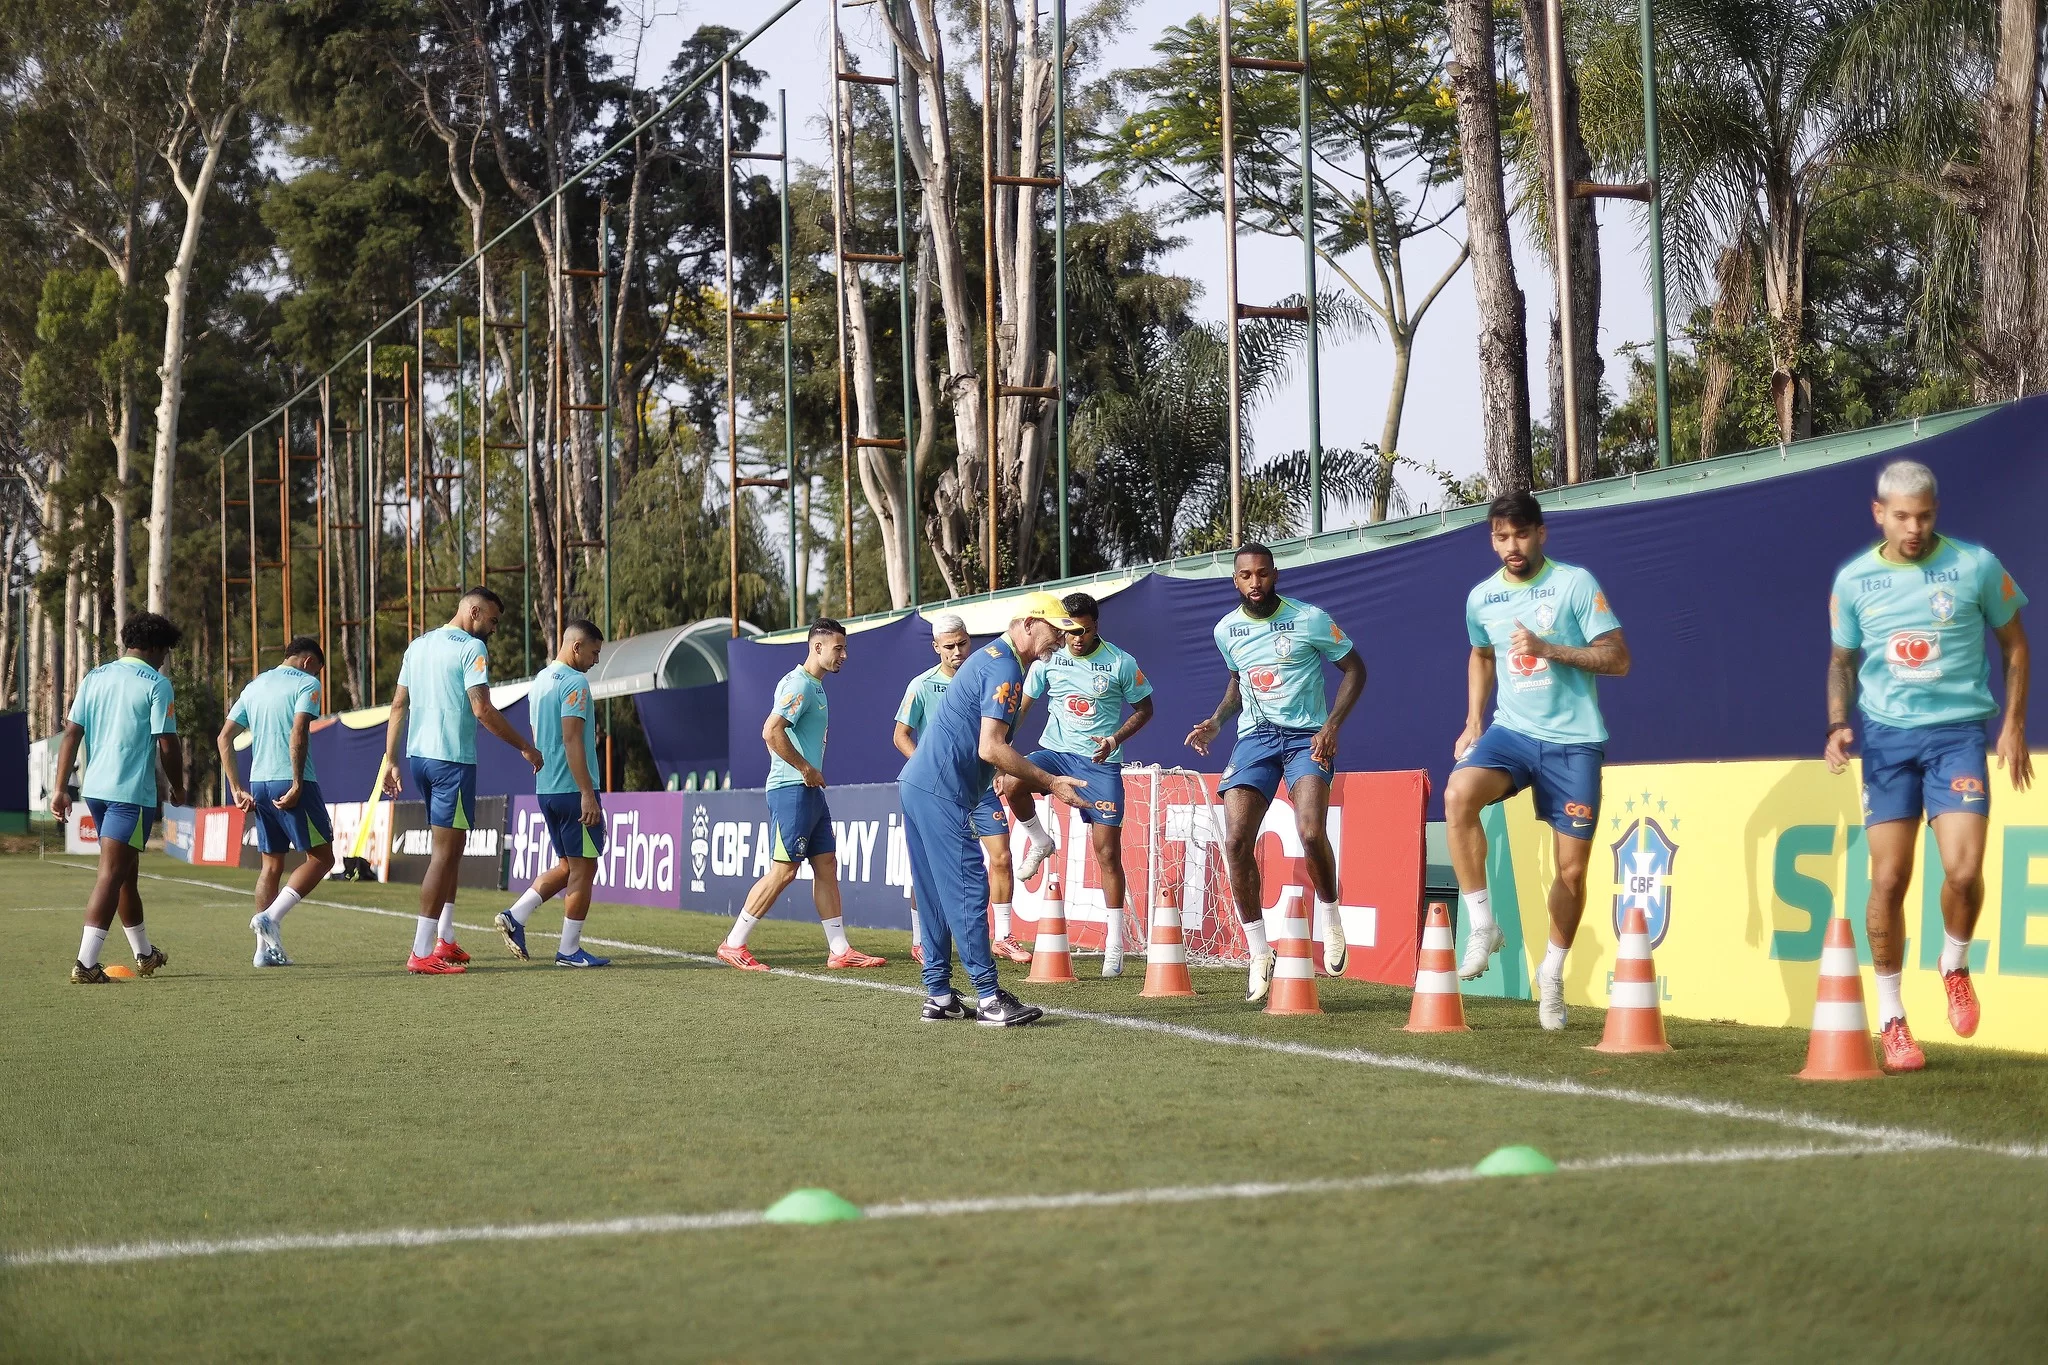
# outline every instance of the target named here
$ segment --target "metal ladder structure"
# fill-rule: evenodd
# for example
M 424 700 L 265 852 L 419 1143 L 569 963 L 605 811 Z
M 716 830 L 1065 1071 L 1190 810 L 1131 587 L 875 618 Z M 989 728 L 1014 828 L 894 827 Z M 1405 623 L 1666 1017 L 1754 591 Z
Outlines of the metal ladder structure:
M 531 370 L 529 273 L 523 268 L 519 274 L 519 311 L 517 322 L 492 315 L 492 296 L 485 252 L 477 258 L 478 398 L 477 471 L 478 503 L 476 521 L 478 552 L 476 584 L 488 586 L 493 575 L 519 574 L 522 584 L 522 668 L 525 676 L 533 676 L 531 537 L 534 408 Z M 516 564 L 492 564 L 490 557 L 490 464 L 492 451 L 519 452 L 521 467 L 521 557 Z M 516 440 L 493 439 L 489 384 L 491 333 L 512 331 L 518 335 L 518 370 L 516 394 L 509 372 L 503 391 Z M 460 325 L 458 321 L 458 367 L 462 364 Z

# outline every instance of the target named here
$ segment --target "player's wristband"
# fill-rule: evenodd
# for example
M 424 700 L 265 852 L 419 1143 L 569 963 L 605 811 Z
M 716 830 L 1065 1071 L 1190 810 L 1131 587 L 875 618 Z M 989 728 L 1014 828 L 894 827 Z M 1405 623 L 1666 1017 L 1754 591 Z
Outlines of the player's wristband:
M 1831 740 L 1834 733 L 1838 731 L 1846 731 L 1854 729 L 1853 723 L 1848 721 L 1831 723 L 1827 728 L 1826 737 Z

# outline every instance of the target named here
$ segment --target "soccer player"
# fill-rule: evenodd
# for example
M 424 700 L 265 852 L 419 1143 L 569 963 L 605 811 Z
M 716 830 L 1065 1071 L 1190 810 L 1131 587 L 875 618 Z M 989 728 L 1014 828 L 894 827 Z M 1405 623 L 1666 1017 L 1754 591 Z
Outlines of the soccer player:
M 940 663 L 911 680 L 895 718 L 893 744 L 908 759 L 914 755 L 919 736 L 973 645 L 963 619 L 955 613 L 942 613 L 932 619 L 933 647 Z M 986 855 L 995 922 L 992 952 L 1014 962 L 1029 963 L 1032 952 L 1011 938 L 1014 885 L 1007 819 L 993 787 L 972 811 L 972 827 Z M 912 960 L 923 962 L 918 906 L 912 895 Z
M 1469 643 L 1467 720 L 1453 748 L 1456 764 L 1446 786 L 1445 809 L 1452 857 L 1469 932 L 1460 978 L 1481 976 L 1505 940 L 1490 909 L 1486 878 L 1487 841 L 1479 820 L 1485 807 L 1531 787 L 1537 816 L 1552 827 L 1557 868 L 1548 899 L 1550 927 L 1545 957 L 1538 971 L 1539 1023 L 1549 1031 L 1566 1026 L 1562 971 L 1584 910 L 1586 874 L 1600 807 L 1602 765 L 1607 734 L 1596 697 L 1598 676 L 1625 676 L 1630 666 L 1629 649 L 1601 588 L 1589 571 L 1546 557 L 1547 530 L 1540 505 L 1528 492 L 1496 498 L 1489 510 L 1492 546 L 1503 567 L 1468 594 L 1466 618 Z M 1507 677 L 1499 682 L 1493 723 L 1484 725 L 1484 707 L 1496 686 L 1500 654 L 1506 655 Z
M 604 637 L 595 623 L 580 619 L 566 624 L 557 657 L 538 676 L 528 694 L 528 712 L 534 737 L 543 759 L 536 781 L 536 798 L 559 860 L 494 919 L 503 940 L 518 959 L 529 960 L 524 930 L 538 906 L 565 890 L 563 930 L 555 960 L 560 967 L 589 968 L 609 966 L 610 959 L 592 954 L 581 947 L 581 935 L 590 905 L 598 861 L 606 848 L 607 830 L 594 775 L 598 769 L 595 709 L 586 675 L 599 658 Z
M 2003 657 L 2006 703 L 1995 751 L 2016 792 L 2027 789 L 2033 775 L 2025 731 L 2030 652 L 2019 614 L 2027 599 L 1990 550 L 1935 533 L 1939 491 L 1933 473 L 1923 464 L 1900 459 L 1882 470 L 1872 511 L 1883 540 L 1845 563 L 1835 577 L 1830 605 L 1833 645 L 1828 676 L 1826 761 L 1835 774 L 1846 769 L 1852 734 L 1851 705 L 1862 711 L 1863 804 L 1871 866 L 1865 928 L 1878 986 L 1880 1037 L 1887 1071 L 1922 1070 L 1926 1058 L 1909 1031 L 1900 993 L 1905 937 L 1903 905 L 1924 814 L 1939 849 L 1944 942 L 1939 959 L 1952 1029 L 1963 1038 L 1976 1032 L 1981 1012 L 1969 974 L 1969 949 L 1982 903 L 1990 792 L 1984 726 L 1999 711 L 1988 686 L 1987 626 L 1996 637 Z
M 280 927 L 283 917 L 331 872 L 335 859 L 330 821 L 309 751 L 310 725 L 321 713 L 322 647 L 312 637 L 300 636 L 287 643 L 283 664 L 251 680 L 237 700 L 217 738 L 218 752 L 235 804 L 258 821 L 260 868 L 255 887 L 256 914 L 249 923 L 256 937 L 253 965 L 258 968 L 291 965 L 281 943 Z M 233 753 L 234 740 L 245 730 L 251 735 L 250 787 L 242 787 Z M 286 855 L 296 847 L 306 858 L 287 885 L 280 889 Z
M 1247 542 L 1233 557 L 1233 577 L 1241 604 L 1214 627 L 1213 638 L 1231 673 L 1217 711 L 1191 729 L 1185 743 L 1204 756 L 1231 714 L 1239 714 L 1236 743 L 1219 785 L 1227 822 L 1225 849 L 1231 886 L 1244 927 L 1251 959 L 1247 1002 L 1261 1002 L 1269 992 L 1275 958 L 1263 925 L 1263 891 L 1255 854 L 1260 826 L 1281 781 L 1287 784 L 1315 901 L 1315 920 L 1324 934 L 1324 968 L 1332 977 L 1342 974 L 1347 952 L 1341 922 L 1336 857 L 1326 833 L 1326 813 L 1340 727 L 1366 687 L 1367 670 L 1348 637 L 1322 609 L 1278 594 L 1278 571 L 1269 547 Z M 1322 667 L 1327 660 L 1342 672 L 1334 704 L 1328 701 Z
M 932 714 L 898 782 L 915 894 L 922 908 L 923 978 L 928 994 L 920 1015 L 925 1022 L 974 1018 L 983 1025 L 1005 1027 L 1031 1024 L 1044 1014 L 1000 988 L 989 940 L 988 883 L 970 817 L 1000 770 L 1077 807 L 1084 800 L 1082 779 L 1044 772 L 1011 745 L 1010 738 L 1021 702 L 1025 666 L 1057 649 L 1064 632 L 1075 627 L 1059 600 L 1046 592 L 1027 596 L 1002 637 L 975 651 L 959 668 Z M 971 1006 L 955 995 L 950 978 L 955 945 L 978 998 Z
M 405 743 L 414 782 L 426 801 L 432 843 L 429 867 L 421 888 L 420 909 L 408 971 L 419 974 L 458 974 L 470 957 L 454 940 L 454 909 L 460 861 L 476 797 L 476 731 L 479 724 L 514 749 L 538 772 L 543 756 L 518 733 L 490 701 L 486 643 L 503 612 L 502 598 L 486 587 L 472 587 L 461 598 L 450 622 L 415 639 L 405 651 L 388 721 L 383 792 L 388 799 L 403 794 L 399 745 Z
M 152 945 L 146 930 L 138 876 L 139 856 L 160 813 L 157 765 L 161 763 L 171 803 L 180 804 L 185 800 L 182 753 L 178 743 L 173 686 L 160 670 L 182 635 L 178 627 L 159 614 L 131 614 L 121 632 L 124 656 L 87 673 L 73 702 L 59 749 L 50 811 L 60 821 L 68 820 L 73 804 L 69 783 L 81 741 L 88 753 L 82 795 L 98 829 L 99 873 L 86 902 L 80 951 L 70 977 L 75 984 L 102 984 L 110 980 L 99 962 L 101 948 L 117 912 L 142 975 L 149 976 L 169 961 L 163 950 Z
M 1077 628 L 1068 632 L 1066 646 L 1035 662 L 1026 677 L 1020 720 L 1034 698 L 1047 697 L 1048 713 L 1040 747 L 1029 760 L 1044 771 L 1084 779 L 1089 799 L 1080 808 L 1080 818 L 1090 828 L 1091 847 L 1107 911 L 1104 977 L 1121 976 L 1123 953 L 1123 911 L 1126 889 L 1121 840 L 1124 805 L 1121 746 L 1148 724 L 1154 714 L 1153 689 L 1135 659 L 1099 634 L 1100 604 L 1092 595 L 1076 592 L 1061 603 Z M 1033 793 L 1020 781 L 999 777 L 1013 806 L 1021 800 L 1031 816 L 1018 822 L 1038 848 L 1051 849 L 1052 840 L 1039 823 Z M 1024 866 L 1034 872 L 1045 855 L 1027 856 Z
M 828 705 L 822 677 L 839 671 L 847 657 L 846 629 L 834 619 L 818 618 L 807 631 L 807 659 L 779 680 L 762 735 L 771 757 L 766 794 L 770 817 L 771 861 L 769 869 L 751 889 L 732 930 L 717 951 L 719 959 L 741 970 L 766 971 L 746 947 L 750 932 L 798 876 L 800 863 L 808 862 L 813 874 L 813 902 L 829 945 L 828 967 L 836 969 L 882 967 L 887 959 L 852 949 L 844 928 L 836 858 L 836 838 L 824 792 L 826 783 L 821 769 L 828 731 Z

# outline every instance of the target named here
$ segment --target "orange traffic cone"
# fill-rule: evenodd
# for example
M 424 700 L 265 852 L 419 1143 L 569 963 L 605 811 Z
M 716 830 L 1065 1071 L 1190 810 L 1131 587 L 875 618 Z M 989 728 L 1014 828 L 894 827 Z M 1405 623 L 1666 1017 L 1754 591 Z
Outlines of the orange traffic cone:
M 1670 1052 L 1658 999 L 1658 987 L 1643 909 L 1632 906 L 1626 914 L 1610 991 L 1610 1005 L 1602 1040 L 1591 1049 L 1609 1053 Z
M 1430 903 L 1424 930 L 1409 1020 L 1404 1031 L 1423 1033 L 1470 1031 L 1463 1014 L 1452 932 L 1447 907 L 1442 903 Z
M 1141 996 L 1147 998 L 1192 996 L 1196 995 L 1188 969 L 1179 908 L 1174 893 L 1169 889 L 1161 888 L 1152 912 L 1146 976 Z
M 1310 921 L 1302 889 L 1290 886 L 1283 891 L 1271 943 L 1276 955 L 1274 970 L 1265 1013 L 1279 1015 L 1322 1014 L 1317 998 Z
M 1797 1079 L 1839 1081 L 1881 1078 L 1885 1074 L 1875 1062 L 1851 927 L 1846 917 L 1831 918 L 1825 935 L 1807 1062 Z
M 1061 881 L 1056 873 L 1047 876 L 1043 884 L 1042 901 L 1027 981 L 1043 983 L 1071 982 L 1075 980 L 1071 962 Z

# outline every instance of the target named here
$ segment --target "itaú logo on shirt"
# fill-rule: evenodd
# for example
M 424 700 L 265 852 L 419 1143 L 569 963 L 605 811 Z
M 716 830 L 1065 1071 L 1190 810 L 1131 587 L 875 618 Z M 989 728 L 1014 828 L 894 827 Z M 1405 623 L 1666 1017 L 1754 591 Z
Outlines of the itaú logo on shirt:
M 1094 703 L 1086 697 L 1078 695 L 1069 695 L 1064 700 L 1065 709 L 1071 714 L 1077 717 L 1085 718 L 1093 715 L 1095 711 Z
M 1256 691 L 1265 692 L 1273 690 L 1279 683 L 1279 669 L 1268 666 L 1260 666 L 1249 669 L 1245 675 L 1246 679 Z
M 1896 631 L 1887 640 L 1886 660 L 1894 676 L 1912 678 L 1939 678 L 1942 671 L 1937 665 L 1942 653 L 1939 634 L 1923 631 Z

